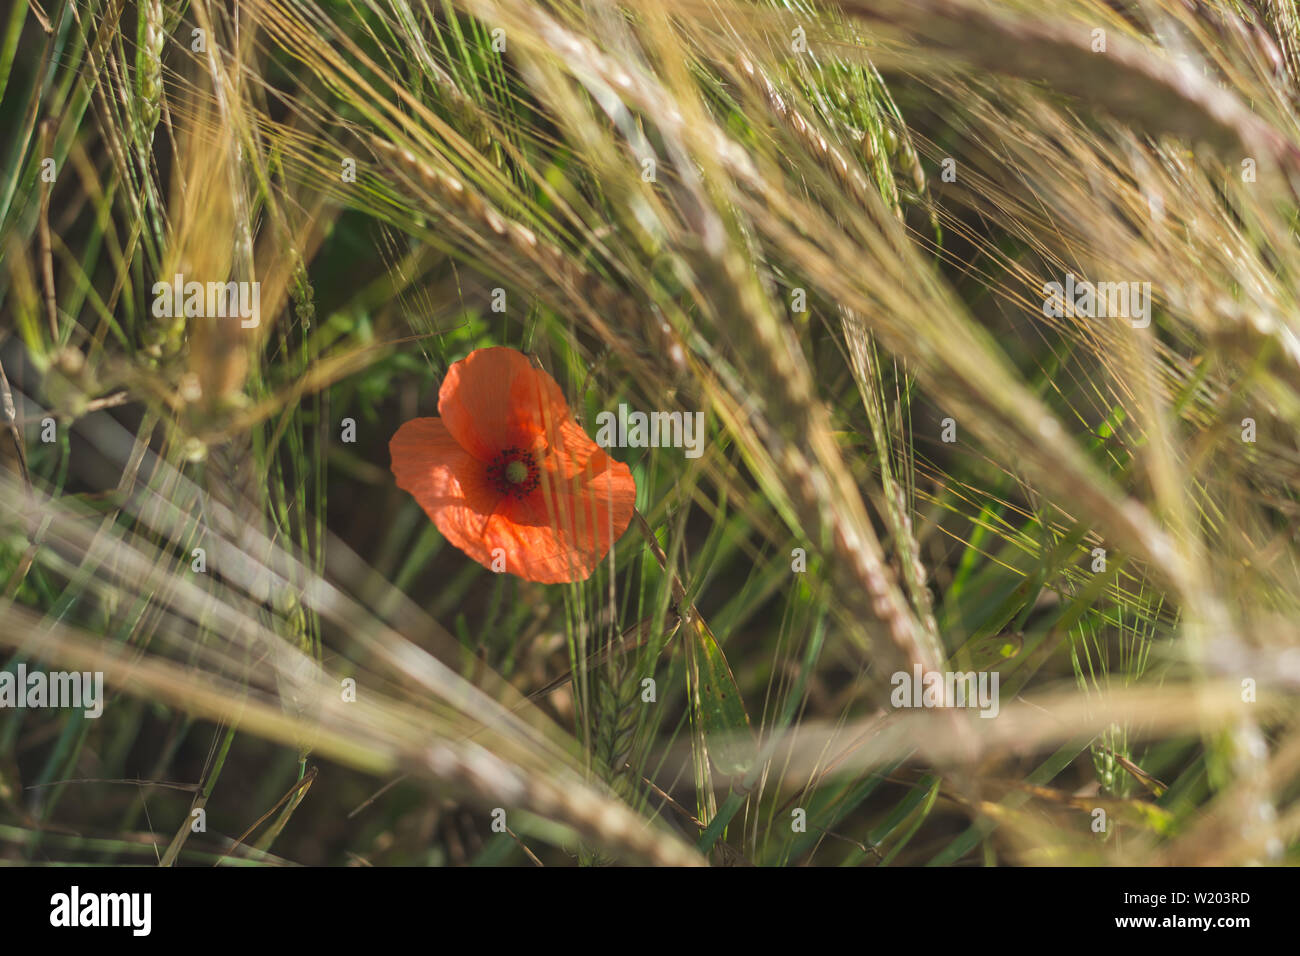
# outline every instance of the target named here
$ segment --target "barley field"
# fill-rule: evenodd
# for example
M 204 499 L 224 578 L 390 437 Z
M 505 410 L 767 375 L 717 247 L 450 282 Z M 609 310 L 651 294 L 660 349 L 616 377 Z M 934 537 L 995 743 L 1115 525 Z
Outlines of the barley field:
M 99 0 L 10 0 L 0 20 L 0 862 L 8 866 L 1279 866 L 1300 862 L 1300 11 L 1294 0 Z

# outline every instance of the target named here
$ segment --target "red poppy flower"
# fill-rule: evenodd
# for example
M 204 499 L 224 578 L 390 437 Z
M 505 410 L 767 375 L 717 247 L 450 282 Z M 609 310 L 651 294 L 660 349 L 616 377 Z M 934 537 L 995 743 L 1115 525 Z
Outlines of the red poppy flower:
M 397 486 L 412 494 L 447 539 L 483 566 L 544 584 L 586 579 L 629 525 L 635 502 L 635 483 L 627 466 L 608 457 L 573 420 L 560 388 L 548 374 L 533 367 L 523 354 L 507 347 L 478 349 L 450 367 L 439 392 L 439 418 L 418 418 L 404 423 L 389 442 Z

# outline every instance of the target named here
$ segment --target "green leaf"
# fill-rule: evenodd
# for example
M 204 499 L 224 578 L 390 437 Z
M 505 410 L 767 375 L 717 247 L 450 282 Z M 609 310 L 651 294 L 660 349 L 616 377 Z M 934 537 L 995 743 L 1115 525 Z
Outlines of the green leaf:
M 697 617 L 690 630 L 689 644 L 693 661 L 692 667 L 698 678 L 698 686 L 694 696 L 699 718 L 713 763 L 719 772 L 728 775 L 742 775 L 752 767 L 754 758 L 754 740 L 749 720 L 737 685 L 723 652 L 707 625 Z

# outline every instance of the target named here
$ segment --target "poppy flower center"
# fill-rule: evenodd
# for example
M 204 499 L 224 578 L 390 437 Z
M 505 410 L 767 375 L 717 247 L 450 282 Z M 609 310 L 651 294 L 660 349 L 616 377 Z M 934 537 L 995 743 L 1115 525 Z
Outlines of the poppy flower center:
M 502 451 L 493 459 L 488 468 L 488 481 L 498 493 L 514 498 L 521 498 L 533 491 L 538 485 L 540 481 L 539 469 L 534 455 L 526 450 L 512 447 Z

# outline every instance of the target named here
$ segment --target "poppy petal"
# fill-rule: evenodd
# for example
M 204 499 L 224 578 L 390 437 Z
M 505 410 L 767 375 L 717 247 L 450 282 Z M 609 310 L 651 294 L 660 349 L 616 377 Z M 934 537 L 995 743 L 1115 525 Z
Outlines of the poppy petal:
M 627 466 L 608 457 L 571 421 L 564 426 L 566 451 L 553 449 L 543 464 L 541 487 L 527 498 L 504 502 L 500 520 L 492 522 L 489 533 L 496 547 L 505 547 L 508 571 L 527 579 L 547 583 L 585 580 L 629 525 L 635 505 L 636 484 Z
M 503 450 L 514 447 L 537 451 L 561 423 L 570 420 L 568 406 L 558 385 L 546 372 L 534 368 L 523 353 L 505 346 L 478 349 L 450 367 L 440 389 L 438 409 L 446 428 L 461 446 L 480 461 L 487 462 Z
M 501 504 L 501 497 L 487 482 L 484 466 L 456 441 L 439 418 L 417 418 L 403 424 L 390 441 L 392 468 L 398 487 L 412 494 L 446 539 L 479 563 L 491 568 L 491 547 L 486 544 L 484 532 Z

